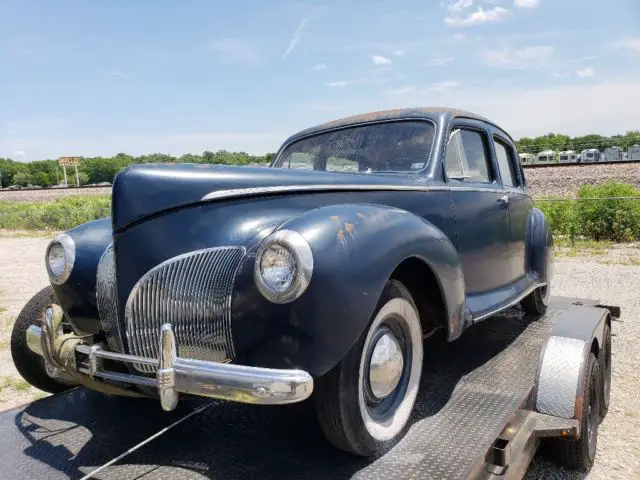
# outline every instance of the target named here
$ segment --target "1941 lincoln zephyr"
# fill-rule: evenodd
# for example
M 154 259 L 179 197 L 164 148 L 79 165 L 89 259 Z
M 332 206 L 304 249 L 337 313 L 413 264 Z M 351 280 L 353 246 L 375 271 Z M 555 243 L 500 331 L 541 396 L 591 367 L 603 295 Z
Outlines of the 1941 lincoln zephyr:
M 326 437 L 338 448 L 360 455 L 373 455 L 404 436 L 415 401 L 423 368 L 423 347 L 438 338 L 454 341 L 471 325 L 519 303 L 526 312 L 543 314 L 549 302 L 553 239 L 543 213 L 532 205 L 513 139 L 493 122 L 469 112 L 441 108 L 386 111 L 346 118 L 301 131 L 285 141 L 268 168 L 201 165 L 136 165 L 119 172 L 112 187 L 112 217 L 80 225 L 56 237 L 44 252 L 51 285 L 30 299 L 17 320 L 12 337 L 12 355 L 20 373 L 34 386 L 54 393 L 79 384 L 110 394 L 157 397 L 163 409 L 174 410 L 182 393 L 254 404 L 286 404 L 311 399 Z

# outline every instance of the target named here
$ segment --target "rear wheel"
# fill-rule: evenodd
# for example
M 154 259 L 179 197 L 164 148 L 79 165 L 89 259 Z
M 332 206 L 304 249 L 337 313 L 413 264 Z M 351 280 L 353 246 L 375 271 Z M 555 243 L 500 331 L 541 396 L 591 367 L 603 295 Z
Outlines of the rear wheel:
M 600 419 L 601 375 L 598 361 L 592 352 L 589 357 L 583 388 L 584 394 L 582 408 L 582 419 L 580 431 L 580 438 L 576 440 L 552 439 L 547 440 L 548 451 L 559 463 L 568 468 L 587 473 L 591 468 L 596 455 L 598 428 Z
M 409 292 L 400 282 L 393 280 L 386 285 L 368 328 L 340 363 L 317 381 L 315 397 L 316 408 L 321 427 L 328 440 L 337 447 L 348 452 L 364 456 L 373 455 L 391 445 L 403 436 L 417 396 L 422 369 L 423 347 L 421 325 L 417 309 Z
M 520 302 L 521 306 L 526 313 L 529 313 L 539 315 L 546 313 L 550 297 L 550 284 L 545 285 L 537 288 Z
M 29 349 L 26 338 L 26 332 L 29 326 L 34 325 L 40 326 L 47 307 L 57 301 L 52 288 L 48 286 L 34 295 L 23 308 L 16 320 L 13 327 L 11 339 L 11 352 L 13 361 L 20 375 L 31 385 L 41 390 L 52 393 L 62 392 L 76 385 L 70 379 L 54 367 L 46 364 L 43 358 Z
M 611 329 L 609 325 L 605 325 L 603 336 L 603 344 L 599 354 L 599 358 L 601 378 L 600 420 L 604 419 L 608 411 L 610 402 L 612 362 L 611 339 Z

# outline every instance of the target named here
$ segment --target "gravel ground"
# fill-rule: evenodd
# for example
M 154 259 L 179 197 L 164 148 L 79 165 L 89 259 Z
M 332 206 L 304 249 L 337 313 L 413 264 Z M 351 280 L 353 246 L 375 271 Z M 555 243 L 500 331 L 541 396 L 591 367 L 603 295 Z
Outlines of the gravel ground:
M 640 163 L 626 164 L 600 165 L 596 164 L 576 166 L 525 168 L 525 175 L 532 194 L 536 197 L 575 197 L 580 186 L 584 184 L 598 184 L 613 180 L 630 183 L 640 188 Z M 73 189 L 54 189 L 26 191 L 13 190 L 15 191 L 0 190 L 0 200 L 26 201 L 49 200 L 66 196 L 79 195 L 101 195 L 110 194 L 112 187 L 95 187 L 97 188 Z
M 525 168 L 525 175 L 532 195 L 539 198 L 558 197 L 575 198 L 580 187 L 585 184 L 596 185 L 611 181 L 630 183 L 640 188 L 640 162 L 630 164 L 622 164 L 602 165 L 594 164 L 588 165 L 535 168 Z
M 617 264 L 620 258 L 640 258 L 640 245 L 613 248 L 606 255 L 593 255 L 587 252 L 577 257 L 558 256 L 555 268 L 554 294 L 597 299 L 622 308 L 621 321 L 613 324 L 613 361 L 612 404 L 607 417 L 600 427 L 597 459 L 589 479 L 640 479 L 640 393 L 638 389 L 640 382 L 640 356 L 637 351 L 640 340 L 640 266 Z M 0 378 L 12 380 L 0 392 L 0 411 L 25 403 L 43 394 L 32 388 L 24 388 L 11 360 L 7 342 L 12 320 L 29 298 L 47 283 L 42 256 L 50 237 L 33 238 L 0 231 L 0 305 L 6 310 L 0 313 Z M 585 476 L 563 470 L 542 458 L 536 457 L 527 475 L 527 479 L 581 479 Z

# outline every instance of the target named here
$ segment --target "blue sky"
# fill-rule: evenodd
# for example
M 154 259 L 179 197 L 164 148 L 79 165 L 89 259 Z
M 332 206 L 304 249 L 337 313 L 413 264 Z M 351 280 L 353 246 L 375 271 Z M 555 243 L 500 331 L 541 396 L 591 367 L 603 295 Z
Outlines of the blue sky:
M 40 1 L 3 2 L 0 8 L 0 155 L 24 161 L 68 155 L 84 156 L 162 152 L 177 154 L 223 149 L 262 153 L 275 150 L 286 136 L 300 129 L 337 117 L 394 107 L 442 105 L 468 109 L 489 116 L 515 136 L 534 136 L 552 131 L 576 135 L 591 133 L 612 134 L 640 128 L 640 3 L 636 0 L 469 0 L 319 1 L 128 1 Z

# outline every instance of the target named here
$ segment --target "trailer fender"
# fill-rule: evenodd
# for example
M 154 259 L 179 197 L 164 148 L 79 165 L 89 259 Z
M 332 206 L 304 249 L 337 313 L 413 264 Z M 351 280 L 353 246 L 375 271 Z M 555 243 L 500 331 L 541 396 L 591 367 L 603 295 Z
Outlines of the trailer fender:
M 563 418 L 582 420 L 582 402 L 584 395 L 583 387 L 589 355 L 593 351 L 597 357 L 602 341 L 605 324 L 610 324 L 610 312 L 605 308 L 577 305 L 573 305 L 559 313 L 552 332 L 542 352 L 539 365 L 534 403 L 536 410 L 541 413 Z

